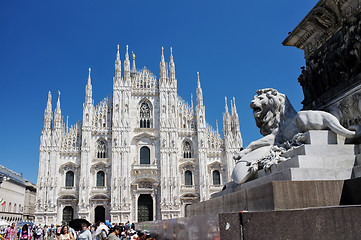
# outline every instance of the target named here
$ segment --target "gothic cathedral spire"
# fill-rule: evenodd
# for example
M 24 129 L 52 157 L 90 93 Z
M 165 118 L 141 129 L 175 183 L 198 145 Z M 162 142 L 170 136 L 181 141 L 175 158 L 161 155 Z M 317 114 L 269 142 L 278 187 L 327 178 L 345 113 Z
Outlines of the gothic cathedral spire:
M 231 126 L 230 115 L 228 110 L 227 97 L 225 97 L 225 112 L 223 116 L 223 138 L 226 139 L 226 137 L 231 131 Z
M 170 54 L 171 52 L 170 56 L 169 69 L 169 78 L 171 83 L 175 83 L 175 64 L 173 60 L 172 47 L 170 49 Z
M 121 63 L 119 49 L 119 43 L 117 46 L 117 51 L 115 63 L 115 72 L 113 81 L 113 85 L 118 85 L 120 83 L 121 77 Z
M 197 106 L 202 106 L 203 104 L 203 95 L 201 85 L 200 83 L 199 72 L 197 72 L 197 80 L 198 78 L 197 85 Z
M 49 90 L 48 95 L 47 106 L 44 112 L 44 121 L 43 130 L 48 129 L 46 130 L 51 130 L 52 126 L 53 115 L 52 112 L 52 106 L 51 102 L 52 98 L 51 92 Z
M 55 110 L 54 117 L 54 129 L 60 129 L 62 126 L 61 112 L 60 105 L 60 91 L 58 91 L 58 95 L 57 106 Z
M 91 105 L 93 101 L 92 100 L 92 93 L 91 76 L 91 68 L 89 68 L 88 83 L 87 81 L 86 89 L 85 104 L 87 105 Z
M 166 73 L 167 75 L 166 70 L 166 66 L 164 56 L 164 48 L 162 47 L 161 61 L 160 64 L 160 84 L 164 84 L 166 82 L 167 78 Z
M 130 85 L 130 65 L 128 49 L 128 45 L 126 45 L 126 49 L 124 65 L 124 81 Z

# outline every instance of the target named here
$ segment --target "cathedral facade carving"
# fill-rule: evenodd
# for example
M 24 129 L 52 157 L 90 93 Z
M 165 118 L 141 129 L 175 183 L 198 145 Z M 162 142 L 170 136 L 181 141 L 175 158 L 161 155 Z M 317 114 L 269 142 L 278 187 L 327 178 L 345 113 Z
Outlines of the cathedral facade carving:
M 198 73 L 196 108 L 193 107 L 193 98 L 190 105 L 177 94 L 177 80 L 175 76 L 175 66 L 171 49 L 169 64 L 166 64 L 162 48 L 160 67 L 159 79 L 147 69 L 136 69 L 134 55 L 131 69 L 127 45 L 123 67 L 123 74 L 118 45 L 115 66 L 112 97 L 105 99 L 95 106 L 92 96 L 90 68 L 83 108 L 83 118 L 80 124 L 69 127 L 67 122 L 64 126 L 61 113 L 59 92 L 56 108 L 53 115 L 50 91 L 44 115 L 44 125 L 41 135 L 35 221 L 41 224 L 59 223 L 66 222 L 74 218 L 85 218 L 92 222 L 108 219 L 117 222 L 134 222 L 182 217 L 186 215 L 187 205 L 209 199 L 211 194 L 221 190 L 224 184 L 230 181 L 234 163 L 232 156 L 243 146 L 235 100 L 231 101 L 231 112 L 228 111 L 227 100 L 223 120 L 223 137 L 218 132 L 218 125 L 216 131 L 205 121 L 205 109 L 202 90 Z

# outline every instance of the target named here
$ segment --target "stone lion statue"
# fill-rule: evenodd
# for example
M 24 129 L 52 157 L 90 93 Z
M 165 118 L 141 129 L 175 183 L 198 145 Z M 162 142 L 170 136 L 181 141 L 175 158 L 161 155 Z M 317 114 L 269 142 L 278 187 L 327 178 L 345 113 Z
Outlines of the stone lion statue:
M 343 127 L 339 122 L 337 118 L 328 112 L 311 110 L 296 112 L 287 97 L 283 94 L 274 89 L 266 88 L 257 91 L 257 94 L 251 102 L 250 106 L 253 110 L 253 114 L 257 125 L 260 129 L 260 133 L 265 137 L 252 142 L 238 154 L 234 158 L 237 162 L 232 174 L 233 180 L 237 183 L 245 182 L 260 167 L 259 162 L 266 159 L 261 167 L 276 163 L 277 162 L 267 162 L 275 156 L 282 160 L 281 154 L 279 152 L 286 149 L 285 145 L 289 146 L 293 144 L 298 145 L 306 140 L 302 133 L 311 130 L 322 130 L 329 129 L 338 134 L 347 138 L 354 138 L 360 136 L 359 127 L 353 126 L 349 130 Z M 253 164 L 257 162 L 257 167 Z

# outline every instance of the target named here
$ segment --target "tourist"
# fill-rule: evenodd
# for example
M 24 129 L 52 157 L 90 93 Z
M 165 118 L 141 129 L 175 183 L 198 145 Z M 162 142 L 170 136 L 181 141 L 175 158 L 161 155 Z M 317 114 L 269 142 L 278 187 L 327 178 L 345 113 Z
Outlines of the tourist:
M 120 240 L 120 238 L 118 237 L 120 233 L 121 229 L 120 226 L 116 226 L 118 225 L 114 226 L 113 231 L 113 232 L 109 234 L 108 239 L 109 240 Z
M 88 229 L 88 225 L 86 223 L 82 223 L 81 226 L 82 226 L 82 230 L 80 232 L 77 237 L 77 240 L 92 240 L 92 236 L 90 231 Z
M 58 236 L 58 240 L 74 240 L 74 237 L 73 236 L 69 231 L 68 225 L 67 227 L 66 225 L 61 228 L 61 233 L 59 237 Z
M 72 227 L 68 226 L 68 230 L 70 234 L 71 233 L 72 234 L 74 239 L 78 238 L 77 237 L 77 233 L 76 232 Z
M 49 228 L 47 230 L 47 240 L 54 240 L 55 238 L 55 231 L 56 229 L 54 225 L 52 223 Z
M 30 240 L 31 238 L 31 234 L 30 232 L 29 227 L 26 223 L 21 229 L 19 236 L 20 239 L 23 240 Z
M 100 222 L 99 225 L 96 230 L 94 236 L 95 234 L 95 239 L 98 240 L 107 240 L 107 237 L 109 230 L 108 226 L 106 225 L 102 222 Z
M 5 239 L 8 240 L 15 240 L 16 234 L 16 232 L 15 223 L 13 222 L 10 227 L 7 228 L 5 232 Z
M 61 235 L 62 227 L 57 225 L 56 228 L 55 235 L 56 239 L 59 239 L 60 235 Z
M 38 226 L 37 227 L 35 231 L 35 238 L 39 240 L 42 238 L 42 234 L 43 232 L 41 226 L 40 225 Z

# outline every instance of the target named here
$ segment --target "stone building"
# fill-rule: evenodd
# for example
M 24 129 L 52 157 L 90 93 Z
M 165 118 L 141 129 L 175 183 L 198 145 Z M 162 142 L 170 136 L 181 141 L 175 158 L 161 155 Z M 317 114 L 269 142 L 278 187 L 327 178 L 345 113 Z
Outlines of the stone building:
M 23 178 L 21 174 L 15 172 L 1 165 L 0 166 L 0 175 L 5 177 L 7 181 L 3 181 L 0 185 L 0 199 L 3 199 L 5 201 L 4 205 L 0 205 L 0 219 L 11 222 L 14 221 L 28 220 L 33 221 L 34 219 L 35 202 L 36 196 L 36 189 L 34 184 Z
M 303 109 L 308 110 L 323 110 L 331 113 L 338 118 L 340 122 L 343 126 L 348 127 L 361 124 L 361 103 L 360 99 L 361 95 L 361 49 L 360 41 L 361 29 L 361 2 L 358 0 L 338 1 L 328 0 L 320 0 L 316 5 L 288 36 L 283 43 L 286 46 L 294 46 L 304 51 L 304 55 L 306 62 L 298 79 L 304 94 Z
M 193 107 L 193 98 L 189 105 L 177 93 L 177 80 L 175 74 L 175 66 L 171 49 L 169 64 L 166 64 L 162 48 L 159 79 L 146 68 L 136 69 L 134 53 L 132 68 L 130 63 L 127 45 L 122 71 L 119 49 L 119 45 L 116 57 L 112 96 L 105 99 L 95 106 L 92 96 L 90 68 L 83 107 L 83 117 L 81 123 L 70 127 L 63 124 L 60 105 L 60 92 L 54 114 L 52 110 L 52 97 L 49 91 L 47 105 L 44 115 L 44 125 L 41 136 L 38 179 L 37 181 L 36 222 L 43 224 L 67 222 L 74 218 L 85 218 L 92 222 L 107 219 L 117 222 L 140 221 L 175 218 L 185 216 L 187 205 L 208 199 L 212 193 L 220 191 L 225 183 L 231 180 L 231 173 L 234 166 L 233 153 L 243 147 L 235 101 L 231 101 L 231 111 L 228 112 L 227 99 L 223 121 L 223 137 L 206 122 L 202 90 L 198 73 L 196 108 Z

